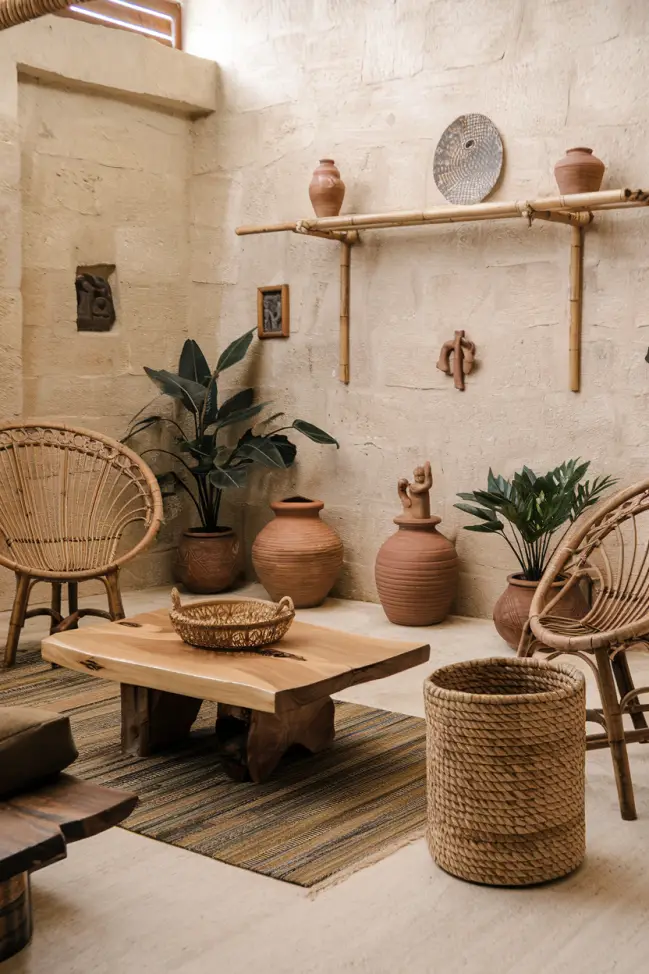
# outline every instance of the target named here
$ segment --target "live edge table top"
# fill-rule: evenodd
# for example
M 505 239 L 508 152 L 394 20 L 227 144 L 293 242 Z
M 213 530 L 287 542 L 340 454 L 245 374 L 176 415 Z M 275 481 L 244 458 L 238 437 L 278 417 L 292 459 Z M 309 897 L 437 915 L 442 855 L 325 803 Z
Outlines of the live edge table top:
M 48 637 L 42 643 L 43 659 L 64 667 L 113 681 L 270 713 L 282 714 L 321 699 L 350 686 L 383 678 L 428 661 L 430 648 L 427 644 L 378 639 L 294 621 L 289 631 L 276 648 L 301 659 L 268 656 L 252 653 L 213 651 L 195 648 L 184 643 L 172 628 L 167 610 L 163 609 L 138 615 L 126 620 L 73 630 Z

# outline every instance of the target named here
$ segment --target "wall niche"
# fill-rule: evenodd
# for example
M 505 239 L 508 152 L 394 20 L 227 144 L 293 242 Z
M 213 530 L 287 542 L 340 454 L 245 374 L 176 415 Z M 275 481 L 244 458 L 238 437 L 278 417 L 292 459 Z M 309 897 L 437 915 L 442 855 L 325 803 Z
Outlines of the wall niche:
M 77 300 L 77 330 L 85 332 L 109 332 L 114 326 L 117 319 L 117 312 L 115 296 L 115 265 L 99 264 L 77 266 L 75 281 Z

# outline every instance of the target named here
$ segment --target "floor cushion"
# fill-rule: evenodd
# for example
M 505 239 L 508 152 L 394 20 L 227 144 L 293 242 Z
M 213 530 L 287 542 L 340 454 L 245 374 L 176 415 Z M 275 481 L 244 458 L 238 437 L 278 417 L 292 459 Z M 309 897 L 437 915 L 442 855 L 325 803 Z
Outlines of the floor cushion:
M 0 799 L 19 792 L 50 778 L 71 764 L 79 756 L 72 736 L 69 718 L 60 714 L 28 707 L 0 707 Z

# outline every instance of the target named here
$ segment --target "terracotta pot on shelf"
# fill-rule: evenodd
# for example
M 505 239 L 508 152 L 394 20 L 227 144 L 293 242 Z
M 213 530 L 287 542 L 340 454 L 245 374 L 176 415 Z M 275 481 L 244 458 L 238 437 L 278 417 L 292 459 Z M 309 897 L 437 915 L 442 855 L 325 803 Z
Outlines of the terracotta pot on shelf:
M 232 587 L 239 573 L 239 539 L 231 528 L 225 527 L 213 532 L 206 532 L 200 529 L 191 529 L 183 533 L 178 549 L 174 570 L 174 578 L 190 592 L 200 594 L 215 594 Z
M 528 619 L 531 603 L 539 583 L 538 581 L 528 581 L 519 574 L 510 574 L 507 580 L 507 587 L 494 606 L 493 617 L 495 627 L 499 634 L 513 650 L 517 650 L 524 627 Z M 556 614 L 570 618 L 579 619 L 588 611 L 588 604 L 583 592 L 576 584 L 568 592 L 556 605 Z M 553 598 L 566 582 L 559 580 L 552 584 Z
M 565 156 L 556 163 L 554 170 L 556 182 L 561 193 L 566 195 L 580 193 L 595 192 L 600 189 L 605 169 L 604 163 L 594 155 L 592 148 L 579 147 L 568 149 Z
M 274 601 L 289 595 L 297 609 L 317 606 L 326 598 L 335 582 L 343 563 L 343 545 L 335 531 L 319 518 L 324 502 L 297 496 L 270 504 L 276 518 L 265 526 L 257 536 L 252 549 L 252 561 L 258 577 Z
M 332 159 L 322 159 L 314 171 L 309 188 L 309 196 L 315 212 L 318 217 L 337 216 L 340 212 L 345 194 L 345 185 L 340 176 L 340 172 Z

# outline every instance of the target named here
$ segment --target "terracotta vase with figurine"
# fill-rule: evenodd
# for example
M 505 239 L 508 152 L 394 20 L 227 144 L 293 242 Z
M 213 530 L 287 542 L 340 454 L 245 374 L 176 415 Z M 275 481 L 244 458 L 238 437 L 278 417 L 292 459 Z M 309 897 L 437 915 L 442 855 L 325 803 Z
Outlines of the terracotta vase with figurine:
M 433 483 L 430 462 L 415 469 L 412 484 L 405 478 L 398 481 L 398 492 L 404 512 L 393 520 L 399 529 L 382 546 L 376 559 L 375 576 L 380 601 L 390 622 L 406 626 L 426 626 L 441 623 L 450 611 L 457 589 L 459 570 L 458 558 L 453 544 L 437 530 L 440 518 L 431 515 L 429 493 Z

